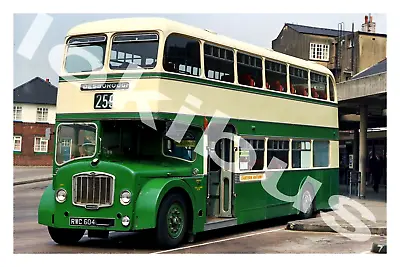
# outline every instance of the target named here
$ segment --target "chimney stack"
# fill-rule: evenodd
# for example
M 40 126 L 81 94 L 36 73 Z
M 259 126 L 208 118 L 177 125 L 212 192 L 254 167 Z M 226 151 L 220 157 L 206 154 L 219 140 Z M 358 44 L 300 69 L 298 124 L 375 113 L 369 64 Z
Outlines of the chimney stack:
M 373 22 L 373 18 L 370 13 L 367 17 L 367 15 L 363 18 L 365 18 L 365 21 L 363 25 L 362 23 L 362 27 L 361 31 L 363 32 L 366 32 L 375 33 L 375 30 L 376 24 L 377 23 Z

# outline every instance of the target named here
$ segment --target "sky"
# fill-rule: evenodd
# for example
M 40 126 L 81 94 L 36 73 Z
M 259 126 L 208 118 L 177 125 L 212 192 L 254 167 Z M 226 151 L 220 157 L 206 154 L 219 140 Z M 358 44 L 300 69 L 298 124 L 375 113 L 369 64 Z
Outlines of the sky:
M 54 85 L 58 86 L 58 69 L 51 66 L 49 62 L 49 53 L 55 46 L 63 44 L 65 36 L 70 28 L 82 23 L 99 20 L 117 18 L 142 17 L 163 17 L 204 29 L 208 29 L 222 35 L 262 47 L 271 48 L 272 42 L 278 35 L 285 23 L 291 23 L 317 27 L 337 29 L 339 23 L 343 22 L 345 26 L 344 29 L 350 31 L 354 22 L 354 31 L 361 30 L 361 26 L 364 20 L 365 13 L 351 14 L 352 13 L 336 14 L 309 14 L 303 13 L 279 14 L 275 13 L 271 14 L 266 13 L 262 14 L 152 14 L 95 14 L 47 14 L 50 22 L 47 31 L 43 30 L 43 37 L 32 54 L 27 57 L 24 53 L 20 53 L 24 38 L 25 38 L 38 14 L 14 14 L 14 36 L 13 40 L 14 48 L 13 54 L 14 66 L 14 79 L 13 77 L 14 88 L 38 76 L 44 79 L 49 78 Z M 376 23 L 376 33 L 387 33 L 387 15 L 382 13 L 378 14 L 372 13 L 373 19 Z M 61 53 L 58 57 L 58 64 L 61 64 Z

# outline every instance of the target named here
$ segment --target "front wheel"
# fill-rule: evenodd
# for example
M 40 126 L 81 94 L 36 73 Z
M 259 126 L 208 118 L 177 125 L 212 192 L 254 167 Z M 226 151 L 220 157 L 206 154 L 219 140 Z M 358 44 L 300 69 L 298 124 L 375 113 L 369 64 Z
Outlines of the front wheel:
M 83 236 L 85 232 L 85 230 L 81 229 L 70 229 L 58 228 L 48 227 L 48 231 L 52 239 L 57 243 L 61 245 L 70 245 L 78 243 L 79 241 Z
M 160 206 L 157 221 L 157 227 L 156 231 L 157 239 L 159 245 L 164 248 L 172 248 L 177 246 L 181 243 L 185 236 L 187 231 L 187 211 L 186 204 L 182 196 L 178 194 L 171 194 L 166 197 L 162 202 Z

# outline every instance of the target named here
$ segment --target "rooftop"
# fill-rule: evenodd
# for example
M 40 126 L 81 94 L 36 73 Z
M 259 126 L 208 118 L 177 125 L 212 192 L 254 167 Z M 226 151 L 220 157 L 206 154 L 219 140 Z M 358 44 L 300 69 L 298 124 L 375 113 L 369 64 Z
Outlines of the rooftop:
M 373 75 L 387 72 L 387 58 L 385 58 L 385 59 L 370 67 L 358 73 L 351 78 L 351 80 L 358 79 Z
M 55 86 L 39 77 L 37 77 L 19 86 L 14 89 L 14 103 L 37 104 L 43 104 L 56 105 L 58 88 Z
M 295 24 L 285 23 L 286 26 L 290 27 L 296 31 L 300 33 L 308 34 L 319 35 L 327 36 L 336 37 L 339 35 L 339 31 L 334 29 L 321 28 Z M 353 32 L 347 31 L 343 31 L 343 34 L 347 35 L 348 34 Z
M 338 37 L 339 33 L 339 29 L 333 29 L 321 28 L 309 26 L 293 24 L 289 23 L 285 23 L 285 26 L 291 27 L 294 30 L 300 33 L 324 36 L 334 37 Z M 387 35 L 386 34 L 374 33 L 371 32 L 355 31 L 361 34 L 379 36 L 386 37 Z M 343 35 L 347 35 L 353 33 L 350 31 L 343 31 Z

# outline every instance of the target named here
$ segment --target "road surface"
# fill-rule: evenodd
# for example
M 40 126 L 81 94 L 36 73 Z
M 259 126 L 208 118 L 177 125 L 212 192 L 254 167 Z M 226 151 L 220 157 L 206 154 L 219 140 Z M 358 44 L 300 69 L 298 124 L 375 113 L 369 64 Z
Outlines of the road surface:
M 379 242 L 383 239 L 378 236 L 374 236 L 369 240 L 365 242 L 352 241 L 336 233 L 322 233 L 289 231 L 284 229 L 286 224 L 291 218 L 262 222 L 199 234 L 194 243 L 186 244 L 179 248 L 171 250 L 158 250 L 154 248 L 154 243 L 146 234 L 138 233 L 111 233 L 109 239 L 90 239 L 85 235 L 77 246 L 62 246 L 53 242 L 47 232 L 47 227 L 37 224 L 37 208 L 42 194 L 46 186 L 52 182 L 47 181 L 38 183 L 14 186 L 14 253 L 136 253 L 194 253 L 198 254 L 205 253 L 268 253 L 369 253 L 373 242 Z

